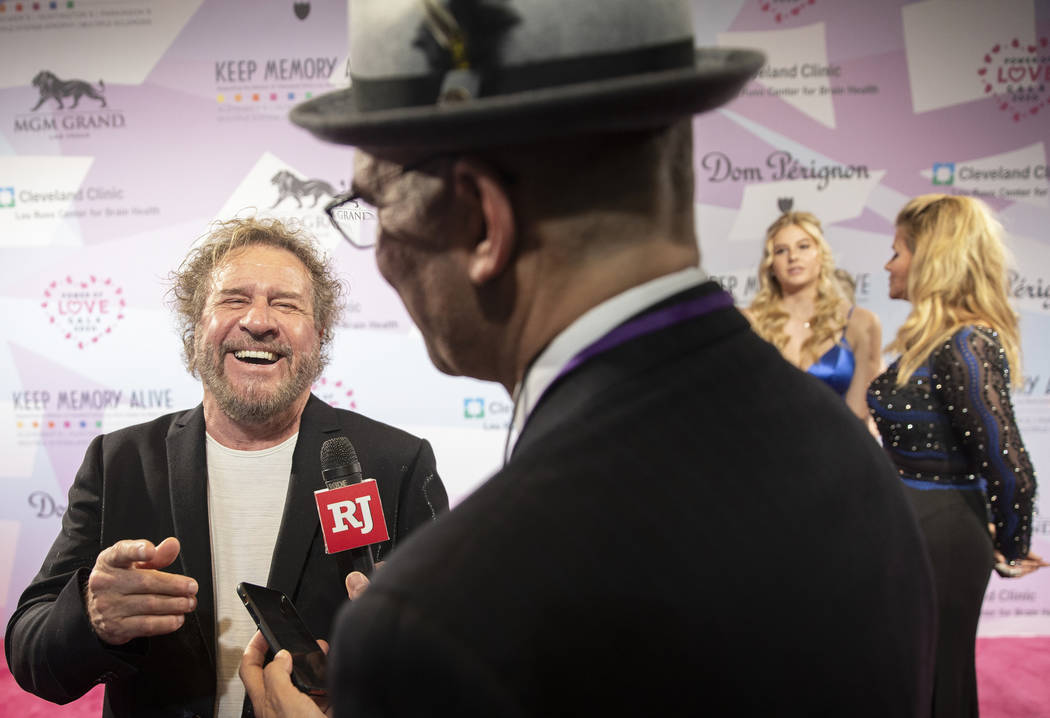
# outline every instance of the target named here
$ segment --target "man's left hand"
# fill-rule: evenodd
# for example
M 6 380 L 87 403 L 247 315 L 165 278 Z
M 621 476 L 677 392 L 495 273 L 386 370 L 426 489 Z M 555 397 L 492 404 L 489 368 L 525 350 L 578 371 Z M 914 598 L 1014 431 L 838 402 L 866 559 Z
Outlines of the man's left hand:
M 292 657 L 287 650 L 280 650 L 271 662 L 265 665 L 265 659 L 269 646 L 261 633 L 257 631 L 244 651 L 239 669 L 239 675 L 252 703 L 255 715 L 260 718 L 307 717 L 324 717 L 327 704 L 327 698 L 314 698 L 298 690 L 291 681 Z M 326 642 L 317 640 L 323 651 L 327 654 L 328 646 Z
M 370 579 L 364 574 L 354 570 L 345 577 L 345 586 L 347 591 L 348 597 L 351 601 L 358 599 L 362 596 L 370 584 Z M 385 562 L 382 561 L 375 564 L 376 571 L 380 569 L 384 566 Z

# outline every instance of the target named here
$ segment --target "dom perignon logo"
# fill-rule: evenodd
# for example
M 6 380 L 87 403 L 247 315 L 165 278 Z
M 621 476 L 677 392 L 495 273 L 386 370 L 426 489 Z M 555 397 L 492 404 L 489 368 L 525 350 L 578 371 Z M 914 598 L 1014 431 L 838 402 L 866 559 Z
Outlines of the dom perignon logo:
M 96 82 L 75 78 L 62 78 L 50 70 L 41 70 L 32 78 L 31 85 L 37 94 L 36 101 L 27 112 L 14 115 L 14 132 L 19 133 L 49 133 L 56 138 L 68 138 L 89 137 L 93 131 L 125 128 L 126 122 L 123 112 L 109 106 L 106 97 L 107 88 L 102 78 Z

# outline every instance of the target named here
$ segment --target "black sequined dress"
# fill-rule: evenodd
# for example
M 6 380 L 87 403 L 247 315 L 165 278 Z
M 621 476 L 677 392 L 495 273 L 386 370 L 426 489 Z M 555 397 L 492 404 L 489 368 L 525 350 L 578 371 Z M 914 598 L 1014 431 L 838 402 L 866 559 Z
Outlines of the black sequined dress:
M 978 712 L 974 655 L 977 624 L 994 557 L 987 523 L 995 523 L 994 547 L 1011 560 L 1027 555 L 1036 482 L 1034 471 L 1018 430 L 1010 398 L 1008 363 L 996 332 L 984 327 L 968 326 L 956 331 L 900 388 L 896 385 L 898 362 L 894 362 L 868 389 L 868 403 L 886 450 L 898 470 L 925 537 L 937 588 L 939 623 L 933 716 L 976 716 Z

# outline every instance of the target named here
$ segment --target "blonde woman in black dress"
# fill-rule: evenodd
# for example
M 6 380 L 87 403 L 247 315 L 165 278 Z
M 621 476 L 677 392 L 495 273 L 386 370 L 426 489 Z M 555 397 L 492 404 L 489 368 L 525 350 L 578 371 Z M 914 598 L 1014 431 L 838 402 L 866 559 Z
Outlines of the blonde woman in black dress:
M 962 196 L 924 195 L 910 201 L 898 214 L 892 257 L 888 264 L 890 297 L 910 301 L 913 309 L 887 349 L 901 354 L 871 385 L 867 399 L 886 450 L 897 467 L 924 534 L 935 578 L 939 614 L 933 716 L 959 718 L 978 715 L 974 652 L 977 626 L 984 595 L 992 567 L 1006 577 L 1021 577 L 1047 564 L 1030 551 L 1030 529 L 1037 480 L 1016 423 L 1009 388 L 1020 379 L 1019 315 L 1009 306 L 1006 290 L 1006 255 L 999 225 L 983 202 Z

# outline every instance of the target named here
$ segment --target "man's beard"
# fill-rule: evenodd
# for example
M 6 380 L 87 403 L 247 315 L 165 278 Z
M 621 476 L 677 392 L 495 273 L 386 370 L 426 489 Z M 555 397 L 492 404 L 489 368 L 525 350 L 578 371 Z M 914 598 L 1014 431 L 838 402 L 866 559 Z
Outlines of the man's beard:
M 266 392 L 256 381 L 250 381 L 240 390 L 229 382 L 224 370 L 224 359 L 226 354 L 238 349 L 251 349 L 275 352 L 283 358 L 278 361 L 292 361 L 293 356 L 290 347 L 283 345 L 258 345 L 246 347 L 223 343 L 217 353 L 206 347 L 198 347 L 197 356 L 202 358 L 197 367 L 202 381 L 216 400 L 221 410 L 234 422 L 255 425 L 266 423 L 289 409 L 312 384 L 324 368 L 319 347 L 309 353 L 298 356 L 292 375 L 281 380 L 275 389 Z

